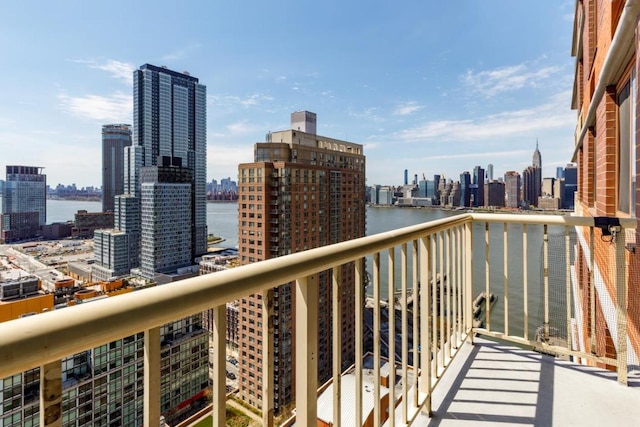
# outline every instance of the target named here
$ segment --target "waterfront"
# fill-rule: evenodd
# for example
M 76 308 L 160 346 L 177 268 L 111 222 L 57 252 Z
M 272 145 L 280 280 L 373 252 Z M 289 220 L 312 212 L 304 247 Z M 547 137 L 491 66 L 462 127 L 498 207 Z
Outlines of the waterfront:
M 219 246 L 234 248 L 238 246 L 237 231 L 238 226 L 237 219 L 237 203 L 207 203 L 207 219 L 208 233 L 216 235 L 225 239 Z M 47 199 L 47 223 L 73 221 L 75 213 L 79 210 L 86 210 L 89 212 L 99 212 L 102 208 L 101 202 L 94 201 L 72 200 Z
M 367 210 L 367 236 L 420 223 L 460 214 L 460 212 L 435 209 L 425 209 L 369 206 Z M 530 321 L 530 335 L 539 325 L 540 302 L 542 228 L 531 226 L 528 233 L 528 290 Z M 207 203 L 207 218 L 208 232 L 226 240 L 218 246 L 229 247 L 238 247 L 237 203 Z M 498 301 L 493 309 L 492 322 L 497 329 L 502 327 L 504 315 L 503 298 L 504 291 L 503 284 L 504 272 L 502 258 L 504 244 L 502 226 L 491 226 L 490 240 L 492 259 L 490 271 L 492 286 L 491 292 L 497 295 Z M 508 269 L 509 291 L 512 301 L 523 301 L 523 264 L 521 255 L 522 249 L 522 226 L 514 226 L 509 229 L 508 252 L 511 256 Z M 97 211 L 101 210 L 101 202 L 55 200 L 47 200 L 47 222 L 72 220 L 77 210 Z M 474 295 L 485 289 L 484 230 L 483 224 L 475 224 L 474 229 L 473 253 Z M 388 294 L 386 262 L 386 256 L 381 256 L 381 296 L 386 299 Z M 524 307 L 511 306 L 508 318 L 523 318 Z M 552 261 L 561 267 L 565 260 L 560 256 L 552 256 Z M 523 331 L 522 325 L 513 325 L 514 332 Z M 396 273 L 396 283 L 400 283 L 399 267 Z M 367 267 L 371 272 L 372 260 L 368 258 Z M 565 249 L 559 245 L 557 252 L 562 255 Z M 564 277 L 556 277 L 558 283 L 564 283 Z M 397 261 L 399 264 L 399 250 L 397 250 Z M 370 286 L 367 293 L 373 293 Z M 551 242 L 555 241 L 552 235 Z

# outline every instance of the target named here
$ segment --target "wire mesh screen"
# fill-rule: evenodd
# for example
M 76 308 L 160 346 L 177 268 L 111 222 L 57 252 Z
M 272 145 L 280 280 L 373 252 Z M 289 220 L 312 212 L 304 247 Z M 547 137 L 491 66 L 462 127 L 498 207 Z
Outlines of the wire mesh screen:
M 539 249 L 540 259 L 539 273 L 540 272 L 538 305 L 535 334 L 535 341 L 566 347 L 571 339 L 570 327 L 574 312 L 571 282 L 571 269 L 574 264 L 576 237 L 575 231 L 571 229 L 568 239 L 563 230 L 551 230 L 548 235 L 546 254 L 544 244 L 541 244 Z M 547 273 L 545 278 L 545 268 Z
M 634 374 L 635 379 L 640 383 L 640 232 L 637 230 L 627 230 L 625 250 L 626 254 L 629 258 L 627 273 L 627 281 L 628 285 L 627 300 L 628 313 L 627 334 L 631 345 L 628 354 L 628 368 L 629 372 Z

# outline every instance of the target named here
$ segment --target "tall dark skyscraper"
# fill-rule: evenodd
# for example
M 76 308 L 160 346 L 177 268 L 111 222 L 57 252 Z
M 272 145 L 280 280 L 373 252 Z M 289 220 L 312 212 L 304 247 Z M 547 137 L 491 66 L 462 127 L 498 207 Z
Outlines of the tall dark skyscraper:
M 110 124 L 102 126 L 102 212 L 114 211 L 114 197 L 124 193 L 124 178 L 125 174 L 124 165 L 124 161 L 125 147 L 130 146 L 132 142 L 131 135 L 131 126 L 127 124 Z
M 473 173 L 473 184 L 477 185 L 477 196 L 474 200 L 473 206 L 476 207 L 485 205 L 485 170 L 480 166 L 475 166 Z
M 465 170 L 460 176 L 460 202 L 459 206 L 467 207 L 471 207 L 471 176 L 469 172 Z
M 562 209 L 574 209 L 574 194 L 578 189 L 578 180 L 577 176 L 578 170 L 577 166 L 569 163 L 563 171 L 564 181 L 564 191 L 562 195 Z
M 179 269 L 193 264 L 196 257 L 207 251 L 206 200 L 206 86 L 200 84 L 198 79 L 185 72 L 181 73 L 162 67 L 145 64 L 134 72 L 133 96 L 134 102 L 133 143 L 124 150 L 123 166 L 124 171 L 123 192 L 114 198 L 114 230 L 103 230 L 98 232 L 94 249 L 96 262 L 95 270 L 99 279 L 104 280 L 126 269 L 140 268 L 134 272 L 150 279 L 156 279 L 156 273 L 172 273 Z M 112 251 L 115 255 L 106 256 L 105 251 Z M 122 261 L 116 264 L 113 260 Z
M 140 147 L 141 166 L 136 189 L 140 187 L 141 239 L 140 269 L 143 276 L 151 278 L 155 272 L 169 272 L 192 263 L 195 257 L 207 251 L 206 201 L 206 87 L 187 72 L 181 73 L 146 63 L 134 72 L 134 109 L 133 142 L 135 147 Z

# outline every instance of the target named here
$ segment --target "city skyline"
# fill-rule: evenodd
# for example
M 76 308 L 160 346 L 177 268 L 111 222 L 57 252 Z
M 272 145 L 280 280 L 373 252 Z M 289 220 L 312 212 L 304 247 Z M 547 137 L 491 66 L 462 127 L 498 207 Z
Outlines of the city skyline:
M 463 170 L 492 162 L 498 175 L 505 171 L 526 169 L 536 137 L 545 156 L 543 176 L 553 176 L 556 167 L 570 162 L 575 116 L 569 106 L 573 68 L 569 53 L 574 1 L 551 4 L 518 4 L 502 1 L 489 4 L 473 2 L 376 6 L 363 11 L 350 4 L 325 3 L 321 8 L 281 1 L 267 5 L 257 4 L 248 11 L 237 5 L 201 5 L 200 12 L 187 23 L 171 21 L 172 34 L 163 31 L 171 19 L 158 8 L 150 10 L 141 5 L 127 5 L 127 13 L 117 17 L 120 28 L 140 28 L 135 24 L 143 12 L 159 24 L 148 28 L 151 45 L 128 29 L 105 36 L 101 28 L 118 4 L 92 5 L 80 16 L 73 5 L 41 6 L 35 12 L 17 4 L 7 5 L 7 22 L 0 30 L 7 57 L 18 59 L 13 66 L 0 70 L 3 100 L 0 104 L 0 146 L 5 164 L 36 164 L 44 166 L 50 183 L 75 183 L 80 187 L 100 185 L 100 128 L 107 123 L 132 123 L 132 72 L 145 61 L 196 74 L 209 85 L 208 106 L 207 183 L 215 176 L 236 177 L 238 164 L 252 160 L 254 143 L 264 140 L 265 129 L 276 130 L 288 127 L 285 118 L 290 111 L 309 109 L 319 114 L 318 132 L 362 143 L 368 155 L 367 185 L 401 183 L 403 170 L 456 177 Z M 313 15 L 318 22 L 332 23 L 320 36 L 304 36 L 303 18 L 273 29 L 287 7 L 300 16 Z M 40 63 L 47 63 L 47 78 L 42 78 Z M 472 162 L 466 168 L 459 165 L 464 160 Z

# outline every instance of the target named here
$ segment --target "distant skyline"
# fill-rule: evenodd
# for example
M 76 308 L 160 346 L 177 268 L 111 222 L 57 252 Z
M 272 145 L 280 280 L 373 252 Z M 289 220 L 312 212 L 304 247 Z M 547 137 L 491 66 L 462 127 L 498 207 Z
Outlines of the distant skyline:
M 207 181 L 229 176 L 236 181 L 238 164 L 252 161 L 254 143 L 263 142 L 266 132 L 288 129 L 290 112 L 307 109 L 318 114 L 318 134 L 363 144 L 367 162 L 367 185 L 402 184 L 405 168 L 411 176 L 442 174 L 455 180 L 464 171 L 493 163 L 495 178 L 510 170 L 521 171 L 531 164 L 537 138 L 542 155 L 543 177 L 555 176 L 556 167 L 566 165 L 572 156 L 576 115 L 570 108 L 575 60 L 569 56 L 575 0 L 551 2 L 519 2 L 511 0 L 440 2 L 412 1 L 380 4 L 330 1 L 310 3 L 276 0 L 269 2 L 196 2 L 177 10 L 174 2 L 124 2 L 118 0 L 106 3 L 65 2 L 51 3 L 12 2 L 4 5 L 0 28 L 0 44 L 6 64 L 0 70 L 0 167 L 4 178 L 5 164 L 43 166 L 49 186 L 75 183 L 78 187 L 101 186 L 101 127 L 111 123 L 132 123 L 132 71 L 147 62 L 193 73 L 208 89 L 208 118 Z

